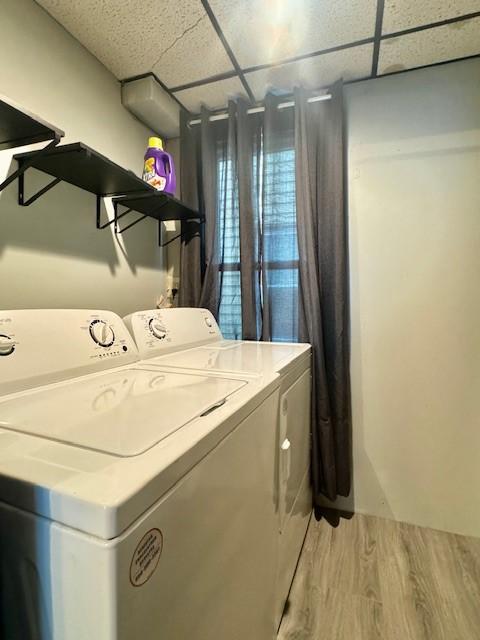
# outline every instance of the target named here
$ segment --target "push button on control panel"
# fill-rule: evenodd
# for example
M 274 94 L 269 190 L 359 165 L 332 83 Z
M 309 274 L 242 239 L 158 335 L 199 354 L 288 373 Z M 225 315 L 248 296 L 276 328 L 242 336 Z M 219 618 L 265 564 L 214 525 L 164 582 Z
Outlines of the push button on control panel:
M 104 320 L 96 319 L 91 322 L 89 329 L 90 334 L 95 343 L 101 346 L 106 348 L 112 346 L 115 340 L 115 335 L 113 330 L 111 326 L 107 324 Z
M 8 336 L 4 334 L 0 334 L 0 356 L 7 356 L 13 353 L 15 349 L 15 345 L 12 339 Z
M 152 334 L 158 339 L 163 339 L 167 336 L 167 331 L 165 327 L 158 318 L 151 318 L 149 322 L 149 328 Z

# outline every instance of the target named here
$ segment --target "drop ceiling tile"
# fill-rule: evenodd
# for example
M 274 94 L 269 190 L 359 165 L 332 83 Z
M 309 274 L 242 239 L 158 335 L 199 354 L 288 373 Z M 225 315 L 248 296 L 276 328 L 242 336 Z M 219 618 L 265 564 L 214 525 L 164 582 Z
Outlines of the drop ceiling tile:
M 465 15 L 472 12 L 480 11 L 480 0 L 385 0 L 385 4 L 382 31 L 384 34 L 391 33 L 427 24 Z
M 279 62 L 292 57 L 371 37 L 375 34 L 376 0 L 288 0 L 245 0 L 234 2 L 230 0 L 210 0 L 210 4 L 229 43 L 240 65 L 244 68 L 275 62 Z
M 350 80 L 370 76 L 372 65 L 373 45 L 363 45 L 356 47 L 309 58 L 279 66 L 247 73 L 245 77 L 257 100 L 262 100 L 269 89 L 279 93 L 292 93 L 295 86 L 302 86 L 308 89 L 315 89 L 327 86 L 339 79 Z
M 245 96 L 245 92 L 242 84 L 238 77 L 234 77 L 223 80 L 202 85 L 174 93 L 175 95 L 188 110 L 194 113 L 199 113 L 201 109 L 202 104 L 211 109 L 222 108 L 226 106 L 230 97 Z
M 199 1 L 151 0 L 101 0 L 84 0 L 77 2 L 62 0 L 37 0 L 41 5 L 109 69 L 119 78 L 123 79 L 153 70 L 167 86 L 176 86 L 232 70 L 232 65 L 208 17 Z
M 455 23 L 381 41 L 378 72 L 382 74 L 409 69 L 474 55 L 480 54 L 480 18 Z

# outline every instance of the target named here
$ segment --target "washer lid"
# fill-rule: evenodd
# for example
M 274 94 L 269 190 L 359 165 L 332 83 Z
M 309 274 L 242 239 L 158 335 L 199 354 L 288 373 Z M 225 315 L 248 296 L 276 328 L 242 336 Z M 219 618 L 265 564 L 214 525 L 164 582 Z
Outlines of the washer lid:
M 195 369 L 204 369 L 222 372 L 240 372 L 254 374 L 259 374 L 267 372 L 278 372 L 285 366 L 310 350 L 310 346 L 303 344 L 292 344 L 251 342 L 223 341 L 223 340 L 194 348 L 176 352 L 155 358 L 155 363 L 175 367 Z
M 121 457 L 135 456 L 144 452 L 195 418 L 222 404 L 227 397 L 246 385 L 246 381 L 192 374 L 175 373 L 136 368 L 129 368 L 37 389 L 27 394 L 23 393 L 0 402 L 0 427 L 56 441 Z

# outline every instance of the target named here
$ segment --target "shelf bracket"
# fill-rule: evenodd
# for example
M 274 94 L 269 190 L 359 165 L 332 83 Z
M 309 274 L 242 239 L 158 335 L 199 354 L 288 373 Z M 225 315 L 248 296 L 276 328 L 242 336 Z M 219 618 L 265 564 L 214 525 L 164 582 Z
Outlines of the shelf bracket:
M 35 194 L 26 200 L 25 201 L 24 194 L 24 182 L 25 174 L 23 173 L 18 176 L 18 204 L 21 206 L 28 206 L 31 204 L 51 189 L 59 183 L 60 183 L 62 179 L 56 178 L 49 183 Z
M 107 228 L 113 224 L 116 234 L 117 232 L 117 224 L 120 219 L 129 213 L 133 209 L 128 209 L 119 215 L 118 216 L 117 210 L 117 206 L 114 202 L 114 218 L 104 223 L 101 222 L 101 205 L 103 196 L 97 195 L 96 198 L 96 228 L 100 230 Z
M 182 236 L 185 234 L 180 233 L 175 236 L 167 241 L 163 242 L 162 241 L 162 230 L 161 226 L 163 221 L 159 221 L 159 248 L 163 248 L 167 246 L 176 240 L 183 237 Z
M 56 134 L 55 135 L 51 142 L 43 148 L 34 153 L 30 159 L 20 163 L 18 169 L 4 180 L 0 185 L 0 192 L 4 190 L 8 185 L 18 178 L 23 178 L 25 172 L 38 158 L 46 154 L 50 150 L 58 145 L 61 139 L 60 135 Z M 27 206 L 55 185 L 51 182 L 47 189 L 43 190 L 24 203 L 23 206 Z M 19 195 L 19 202 L 20 200 L 20 193 Z M 22 184 L 23 186 L 23 179 Z
M 167 246 L 176 240 L 181 238 L 181 240 L 188 235 L 191 240 L 195 237 L 202 237 L 200 232 L 195 233 L 191 235 L 182 231 L 178 234 L 166 241 L 162 242 L 162 221 L 159 220 L 158 223 L 159 247 L 163 248 Z M 199 223 L 200 225 L 204 224 L 204 220 L 200 218 Z
M 142 215 L 142 216 L 126 226 L 122 228 L 120 228 L 117 224 L 115 232 L 118 234 L 122 234 L 123 233 L 148 217 L 146 215 Z M 127 213 L 132 210 L 128 210 L 129 211 L 122 213 L 119 217 L 118 215 L 117 221 Z
M 101 201 L 99 196 L 97 199 L 97 229 L 103 229 L 113 224 L 114 228 L 116 234 L 122 234 L 147 218 L 155 218 L 161 209 L 168 204 L 168 200 L 166 199 L 156 208 L 149 214 L 144 214 L 142 215 L 132 222 L 121 228 L 118 222 L 125 216 L 136 209 L 131 208 L 127 208 L 122 213 L 118 214 L 118 207 L 122 204 L 113 200 L 114 214 L 113 219 L 107 222 L 102 224 L 100 219 L 101 207 Z M 157 218 L 158 224 L 158 244 L 160 248 L 165 247 L 176 240 L 183 237 L 187 234 L 183 232 L 170 239 L 165 242 L 162 242 L 162 224 L 163 220 Z M 189 234 L 190 237 L 201 236 L 200 232 L 193 235 Z M 201 219 L 198 223 L 203 224 L 205 220 Z
M 120 214 L 118 214 L 118 203 L 114 202 L 113 204 L 114 208 L 114 220 L 110 221 L 102 226 L 99 226 L 99 209 L 97 203 L 97 228 L 104 228 L 114 223 L 114 229 L 116 234 L 121 234 L 146 218 L 148 216 L 143 215 L 133 222 L 122 228 L 119 227 L 118 222 L 121 219 L 129 213 L 132 212 L 132 208 L 128 208 Z

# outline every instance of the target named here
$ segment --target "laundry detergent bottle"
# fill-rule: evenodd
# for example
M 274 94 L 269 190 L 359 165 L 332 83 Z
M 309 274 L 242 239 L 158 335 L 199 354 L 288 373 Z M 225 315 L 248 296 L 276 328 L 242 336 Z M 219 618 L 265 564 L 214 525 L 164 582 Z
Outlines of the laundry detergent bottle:
M 149 137 L 148 148 L 144 157 L 144 161 L 143 180 L 152 186 L 159 190 L 174 196 L 176 188 L 176 180 L 173 160 L 170 154 L 163 150 L 163 144 L 161 139 L 157 137 Z

